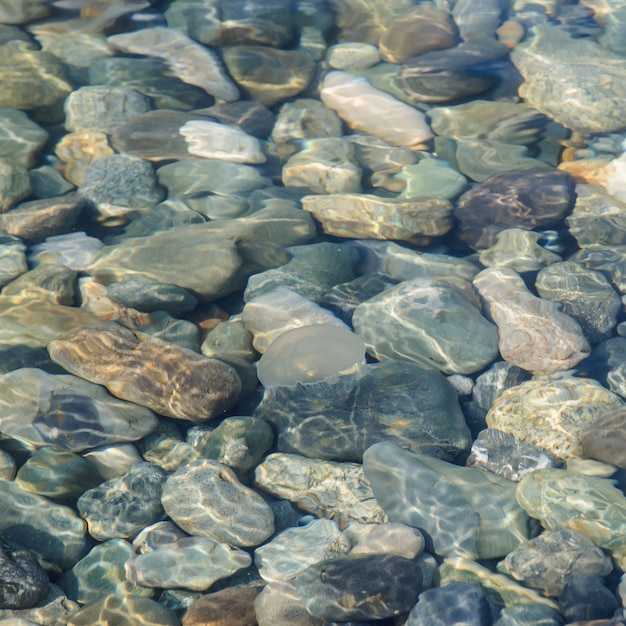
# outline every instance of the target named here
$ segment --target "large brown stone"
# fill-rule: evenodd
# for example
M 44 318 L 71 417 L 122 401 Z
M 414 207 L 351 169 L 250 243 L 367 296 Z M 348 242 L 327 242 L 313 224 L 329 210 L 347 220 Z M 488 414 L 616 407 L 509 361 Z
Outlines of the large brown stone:
M 231 587 L 214 593 L 206 594 L 197 599 L 189 608 L 182 619 L 183 626 L 256 626 L 257 622 L 254 607 L 254 601 L 260 591 L 260 587 Z
M 234 369 L 219 360 L 205 357 L 152 336 L 113 325 L 105 325 L 93 328 L 79 328 L 66 333 L 49 344 L 48 348 L 51 358 L 69 372 L 95 383 L 104 385 L 113 395 L 147 407 L 162 415 L 193 421 L 200 421 L 214 417 L 230 407 L 236 400 L 241 388 L 241 382 Z

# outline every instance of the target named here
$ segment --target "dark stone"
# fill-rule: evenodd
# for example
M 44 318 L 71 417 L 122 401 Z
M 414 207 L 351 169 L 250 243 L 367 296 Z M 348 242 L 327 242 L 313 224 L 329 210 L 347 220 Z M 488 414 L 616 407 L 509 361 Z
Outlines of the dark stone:
M 441 587 L 434 588 L 421 593 L 418 602 L 411 611 L 404 626 L 449 626 L 459 624 L 466 626 L 491 626 L 497 610 L 490 604 L 486 593 L 482 587 L 476 584 L 457 582 L 453 582 Z
M 253 414 L 274 424 L 278 432 L 278 450 L 323 459 L 343 461 L 360 461 L 365 450 L 374 443 L 386 440 L 418 452 L 445 459 L 453 459 L 466 450 L 471 440 L 454 390 L 441 374 L 432 370 L 425 370 L 411 363 L 398 361 L 387 361 L 383 363 L 363 366 L 357 373 L 314 383 L 272 387 L 266 390 L 264 398 Z
M 402 65 L 396 75 L 397 83 L 411 102 L 439 103 L 448 102 L 479 94 L 492 87 L 495 81 L 495 67 L 508 53 L 508 48 L 493 41 L 483 40 L 479 42 L 465 42 L 453 48 L 432 51 L 413 58 Z
M 298 595 L 308 611 L 316 617 L 339 621 L 358 620 L 377 620 L 407 612 L 415 604 L 422 587 L 422 579 L 421 568 L 416 561 L 389 554 L 371 554 L 340 557 L 326 560 L 309 567 L 296 577 L 295 584 Z
M 562 617 L 556 609 L 542 604 L 525 604 L 503 608 L 498 619 L 494 622 L 494 626 L 560 626 L 564 623 Z
M 125 306 L 147 312 L 158 311 L 167 311 L 175 314 L 191 311 L 197 306 L 197 299 L 187 290 L 176 285 L 162 283 L 139 274 L 129 274 L 127 278 L 119 282 L 107 285 L 107 296 L 113 300 Z
M 30 607 L 37 603 L 47 592 L 49 583 L 48 577 L 32 553 L 11 540 L 0 537 L 0 609 L 21 609 Z
M 572 574 L 559 597 L 560 610 L 568 623 L 586 620 L 597 620 L 612 617 L 618 606 L 618 602 L 615 596 L 604 585 L 601 577 L 581 574 Z
M 571 210 L 574 200 L 574 186 L 569 174 L 559 170 L 538 168 L 519 171 L 504 172 L 491 176 L 462 195 L 454 213 L 460 224 L 458 230 L 458 236 L 474 249 L 482 249 L 490 247 L 496 243 L 496 236 L 500 231 L 510 228 L 520 228 L 528 230 L 555 225 Z
M 250 135 L 255 137 L 264 139 L 268 137 L 272 131 L 274 123 L 274 116 L 270 110 L 265 106 L 259 103 L 241 100 L 235 102 L 225 103 L 221 103 L 206 109 L 198 110 L 194 111 L 194 113 L 206 115 L 222 123 L 236 126 Z

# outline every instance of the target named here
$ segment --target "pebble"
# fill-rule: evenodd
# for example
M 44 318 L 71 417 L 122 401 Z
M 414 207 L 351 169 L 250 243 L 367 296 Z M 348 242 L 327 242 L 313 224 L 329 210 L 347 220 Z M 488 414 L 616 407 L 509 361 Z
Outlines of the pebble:
M 74 185 L 79 186 L 84 183 L 91 163 L 101 158 L 115 154 L 109 143 L 109 136 L 102 132 L 98 131 L 85 130 L 80 132 L 70 133 L 64 136 L 55 146 L 55 153 L 61 163 L 61 168 L 64 178 Z
M 594 426 L 599 419 L 611 411 L 621 411 L 624 405 L 621 399 L 592 379 L 565 375 L 553 380 L 534 379 L 505 390 L 494 402 L 486 418 L 488 426 L 510 434 L 522 441 L 538 446 L 561 460 L 565 460 L 582 456 L 581 436 L 584 431 Z
M 418 529 L 400 523 L 378 524 L 365 524 L 351 523 L 343 533 L 343 537 L 350 542 L 349 554 L 390 554 L 409 559 L 415 559 L 423 553 L 425 542 L 423 535 Z M 424 586 L 430 586 L 423 580 Z
M 38 153 L 47 141 L 49 136 L 48 132 L 29 118 L 27 114 L 14 108 L 1 106 L 0 111 L 0 159 L 6 160 L 10 165 L 18 165 L 29 169 L 36 165 Z
M 0 535 L 0 609 L 21 609 L 31 607 L 39 602 L 45 595 L 48 590 L 49 581 L 46 573 L 38 562 L 33 554 L 16 543 Z
M 182 626 L 258 626 L 254 608 L 254 602 L 260 591 L 258 586 L 228 588 L 212 593 L 204 594 L 189 607 L 183 617 Z
M 49 344 L 48 348 L 52 359 L 69 371 L 98 384 L 103 384 L 117 396 L 150 408 L 160 414 L 195 421 L 213 418 L 235 402 L 241 388 L 240 379 L 234 370 L 223 362 L 207 358 L 146 334 L 109 325 L 96 328 L 79 328 L 64 334 Z M 169 370 L 171 378 L 169 387 L 166 383 L 163 372 Z
M 425 534 L 427 549 L 439 555 L 463 554 L 474 559 L 494 558 L 504 556 L 527 539 L 527 516 L 515 501 L 515 483 L 479 469 L 461 467 L 427 456 L 406 450 L 388 442 L 373 444 L 365 453 L 363 461 L 365 475 L 371 483 L 375 496 L 391 522 L 399 522 L 421 529 Z
M 398 359 L 410 361 L 429 369 L 437 369 L 448 374 L 469 374 L 479 371 L 494 360 L 497 354 L 498 333 L 496 327 L 484 318 L 477 306 L 466 297 L 465 292 L 469 283 L 462 280 L 457 282 L 442 278 L 415 278 L 389 288 L 358 306 L 352 318 L 356 334 L 365 342 L 369 354 L 379 359 Z
M 26 247 L 22 244 L 18 238 L 0 235 L 0 286 L 7 284 L 26 272 L 28 268 L 25 255 Z
M 100 541 L 117 538 L 131 538 L 138 532 L 163 516 L 163 509 L 160 502 L 161 494 L 166 477 L 165 473 L 154 465 L 143 462 L 135 465 L 122 475 L 104 482 L 95 487 L 84 492 L 75 504 L 81 515 L 87 522 L 90 535 Z
M 367 80 L 346 72 L 334 71 L 325 77 L 321 87 L 320 96 L 324 105 L 332 109 L 353 129 L 364 131 L 398 146 L 405 146 L 418 150 L 433 136 L 426 122 L 424 114 L 412 107 L 397 100 L 391 95 L 373 87 Z M 382 109 L 387 112 L 384 121 L 378 113 Z
M 625 435 L 623 425 L 623 410 L 621 406 L 613 409 L 608 408 L 589 428 L 584 429 L 580 435 L 580 440 L 582 448 L 582 453 L 585 458 L 591 458 L 606 462 L 621 468 L 626 467 L 626 458 L 623 453 L 622 441 Z
M 47 591 L 42 599 L 33 608 L 17 609 L 0 609 L 0 620 L 7 620 L 9 624 L 13 623 L 17 626 L 31 626 L 32 623 L 37 626 L 46 625 L 58 626 L 67 624 L 72 614 L 80 608 L 78 604 L 72 601 L 66 597 L 61 589 L 55 585 L 49 583 Z
M 557 305 L 551 301 L 538 298 L 528 291 L 522 278 L 512 269 L 504 267 L 484 269 L 472 281 L 485 303 L 489 314 L 499 328 L 499 352 L 506 361 L 535 374 L 548 374 L 572 368 L 590 353 L 590 348 L 580 326 L 574 319 L 559 311 Z
M 106 292 L 108 297 L 124 306 L 147 312 L 158 311 L 165 311 L 175 314 L 185 313 L 194 309 L 197 305 L 197 299 L 187 290 L 172 284 L 163 283 L 140 274 L 130 274 L 123 280 L 107 285 Z
M 274 114 L 265 106 L 259 103 L 249 101 L 239 100 L 239 101 L 228 103 L 220 103 L 208 108 L 196 110 L 196 112 L 209 117 L 223 124 L 227 124 L 238 128 L 248 134 L 259 139 L 267 139 L 271 133 L 275 119 Z
M 254 601 L 254 608 L 258 626 L 287 626 L 296 623 L 300 626 L 320 626 L 324 625 L 324 620 L 313 616 L 309 613 L 298 596 L 293 583 L 268 583 Z
M 20 164 L 13 164 L 8 160 L 4 158 L 0 158 L 0 215 L 11 209 L 19 202 L 30 195 L 31 191 L 31 185 L 28 173 L 24 166 Z
M 274 532 L 274 518 L 271 508 L 257 493 L 240 483 L 233 471 L 219 462 L 203 459 L 189 464 L 168 477 L 163 490 L 162 502 L 167 514 L 177 525 L 190 534 L 209 537 L 217 541 L 240 547 L 256 546 L 268 539 Z
M 353 70 L 364 69 L 375 65 L 381 60 L 381 56 L 377 47 L 371 44 L 358 42 L 347 42 L 330 46 L 326 54 L 326 59 L 330 67 L 337 70 Z
M 593 620 L 608 619 L 612 617 L 619 606 L 617 599 L 611 591 L 605 587 L 601 577 L 582 574 L 572 574 L 567 581 L 559 597 L 560 609 L 565 619 L 570 623 L 581 620 Z

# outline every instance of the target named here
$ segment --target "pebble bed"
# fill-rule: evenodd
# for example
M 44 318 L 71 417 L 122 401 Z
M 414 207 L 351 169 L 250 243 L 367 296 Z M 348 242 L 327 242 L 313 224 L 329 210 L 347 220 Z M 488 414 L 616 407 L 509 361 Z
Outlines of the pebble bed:
M 626 1 L 608 0 L 0 0 L 0 626 L 336 626 L 545 626 L 626 624 L 626 320 Z

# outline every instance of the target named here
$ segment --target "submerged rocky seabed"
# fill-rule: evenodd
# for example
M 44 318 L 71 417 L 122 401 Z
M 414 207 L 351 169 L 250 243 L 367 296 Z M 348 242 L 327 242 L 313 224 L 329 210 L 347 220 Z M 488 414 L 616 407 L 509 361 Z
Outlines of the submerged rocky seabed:
M 0 624 L 298 626 L 377 623 L 386 626 L 624 624 L 626 553 L 626 325 L 622 302 L 626 279 L 626 0 L 171 0 L 0 0 Z

